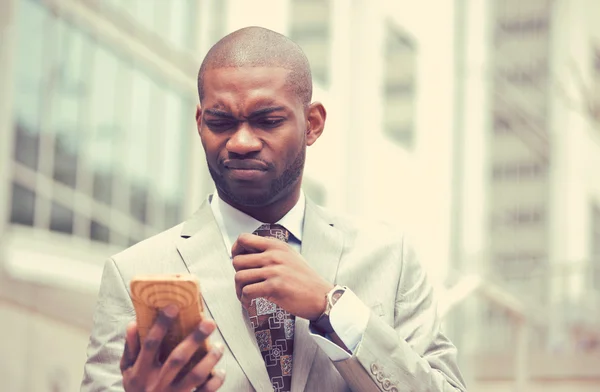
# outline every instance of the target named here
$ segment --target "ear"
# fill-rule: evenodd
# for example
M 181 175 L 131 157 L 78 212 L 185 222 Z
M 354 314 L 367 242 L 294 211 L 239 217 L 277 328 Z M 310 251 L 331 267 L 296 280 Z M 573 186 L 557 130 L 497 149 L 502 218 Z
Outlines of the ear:
M 319 102 L 311 103 L 307 109 L 307 117 L 306 140 L 307 146 L 311 146 L 321 135 L 323 133 L 327 114 L 325 109 L 323 105 Z
M 198 133 L 200 133 L 201 128 L 202 114 L 202 108 L 200 103 L 197 105 L 195 117 L 197 126 Z

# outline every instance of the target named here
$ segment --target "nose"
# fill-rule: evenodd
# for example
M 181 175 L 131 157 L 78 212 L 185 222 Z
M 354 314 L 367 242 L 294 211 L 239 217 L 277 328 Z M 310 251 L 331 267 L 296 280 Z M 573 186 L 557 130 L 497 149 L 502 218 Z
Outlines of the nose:
M 258 139 L 247 122 L 242 122 L 237 130 L 229 139 L 226 145 L 228 152 L 240 155 L 246 155 L 250 153 L 257 152 L 262 149 L 262 143 L 259 138 Z

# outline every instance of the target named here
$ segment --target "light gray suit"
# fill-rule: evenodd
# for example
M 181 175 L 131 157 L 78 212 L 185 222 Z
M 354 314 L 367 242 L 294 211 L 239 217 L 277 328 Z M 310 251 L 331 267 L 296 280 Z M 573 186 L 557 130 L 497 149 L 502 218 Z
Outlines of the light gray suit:
M 418 262 L 406 243 L 402 234 L 383 224 L 361 226 L 345 217 L 335 215 L 307 200 L 301 253 L 310 265 L 328 281 L 349 287 L 371 310 L 365 333 L 352 358 L 334 363 L 322 352 L 309 334 L 307 320 L 296 318 L 292 386 L 292 391 L 464 391 L 465 387 L 456 364 L 456 349 L 440 331 L 432 296 L 432 291 Z M 265 366 L 256 344 L 254 335 L 235 292 L 234 271 L 208 199 L 193 216 L 184 223 L 131 247 L 107 261 L 103 274 L 81 391 L 123 391 L 119 363 L 123 350 L 125 325 L 135 317 L 129 294 L 129 281 L 134 275 L 141 274 L 190 272 L 198 276 L 207 315 L 215 320 L 218 327 L 210 339 L 225 343 L 226 350 L 219 366 L 226 368 L 226 379 L 222 391 L 272 391 Z

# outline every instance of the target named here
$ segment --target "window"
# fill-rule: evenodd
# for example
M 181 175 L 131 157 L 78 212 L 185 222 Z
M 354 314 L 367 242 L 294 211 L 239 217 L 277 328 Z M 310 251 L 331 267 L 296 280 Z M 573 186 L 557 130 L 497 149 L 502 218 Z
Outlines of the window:
M 101 4 L 105 10 L 112 11 L 129 17 L 136 25 L 160 38 L 168 44 L 173 46 L 179 50 L 193 50 L 196 44 L 195 27 L 196 9 L 198 2 L 195 0 L 177 0 L 173 1 L 157 0 L 107 0 Z
M 327 0 L 292 0 L 290 6 L 291 10 L 290 17 L 291 25 L 290 38 L 302 48 L 310 62 L 313 79 L 323 85 L 327 85 L 329 81 L 329 61 L 331 34 L 330 29 L 331 1 Z
M 540 162 L 511 162 L 509 163 L 500 163 L 494 165 L 492 174 L 494 180 L 503 181 L 512 180 L 516 181 L 537 179 L 546 177 L 547 171 L 547 166 Z
M 546 63 L 538 60 L 537 62 L 516 65 L 512 64 L 507 67 L 499 67 L 497 77 L 504 82 L 521 88 L 535 88 L 540 89 L 544 88 L 547 81 L 548 71 Z
M 539 34 L 548 30 L 548 19 L 546 15 L 531 15 L 531 16 L 518 19 L 504 19 L 499 21 L 498 25 L 499 33 L 520 35 L 535 34 Z
M 591 249 L 590 249 L 593 281 L 593 287 L 600 291 L 600 205 L 596 204 L 593 204 L 591 210 Z
M 19 42 L 17 46 L 14 165 L 11 222 L 97 241 L 125 246 L 175 224 L 181 220 L 186 153 L 185 136 L 192 121 L 194 98 L 171 87 L 169 83 L 135 64 L 134 60 L 120 56 L 94 40 L 88 33 L 49 13 L 37 1 L 23 0 L 19 2 Z
M 501 275 L 506 280 L 530 279 L 545 262 L 547 257 L 544 253 L 527 251 L 508 251 L 494 255 L 494 266 L 495 272 Z
M 414 142 L 414 131 L 416 76 L 416 49 L 413 39 L 390 24 L 388 24 L 386 31 L 384 82 L 384 133 L 394 141 L 407 147 L 411 147 Z
M 546 35 L 550 28 L 550 18 L 551 0 L 529 0 L 525 6 L 520 0 L 511 0 L 502 2 L 494 3 L 498 17 L 496 22 L 495 35 L 496 44 L 500 44 L 505 40 L 519 39 Z
M 590 97 L 589 108 L 589 112 L 592 119 L 598 124 L 600 124 L 600 43 L 596 43 L 593 47 L 592 59 L 593 87 L 591 91 L 596 92 Z
M 545 219 L 545 211 L 541 208 L 520 208 L 509 211 L 505 214 L 505 224 L 509 226 L 519 226 L 536 225 L 540 225 L 544 223 Z
M 208 43 L 212 46 L 227 34 L 227 14 L 228 0 L 210 0 L 205 3 L 207 7 L 205 9 L 211 16 L 208 27 Z

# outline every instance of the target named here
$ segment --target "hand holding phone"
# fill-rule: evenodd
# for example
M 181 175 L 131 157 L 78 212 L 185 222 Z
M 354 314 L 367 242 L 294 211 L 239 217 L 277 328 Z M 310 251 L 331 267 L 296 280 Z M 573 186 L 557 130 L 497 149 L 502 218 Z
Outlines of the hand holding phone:
M 132 301 L 136 313 L 137 325 L 140 341 L 142 345 L 150 329 L 156 321 L 159 311 L 169 305 L 175 305 L 179 311 L 176 319 L 164 338 L 159 351 L 158 360 L 163 363 L 176 346 L 187 336 L 197 329 L 203 317 L 201 296 L 197 279 L 192 274 L 174 274 L 172 275 L 152 275 L 135 277 L 130 283 Z M 206 355 L 209 348 L 206 339 L 184 368 L 184 371 L 190 369 Z

